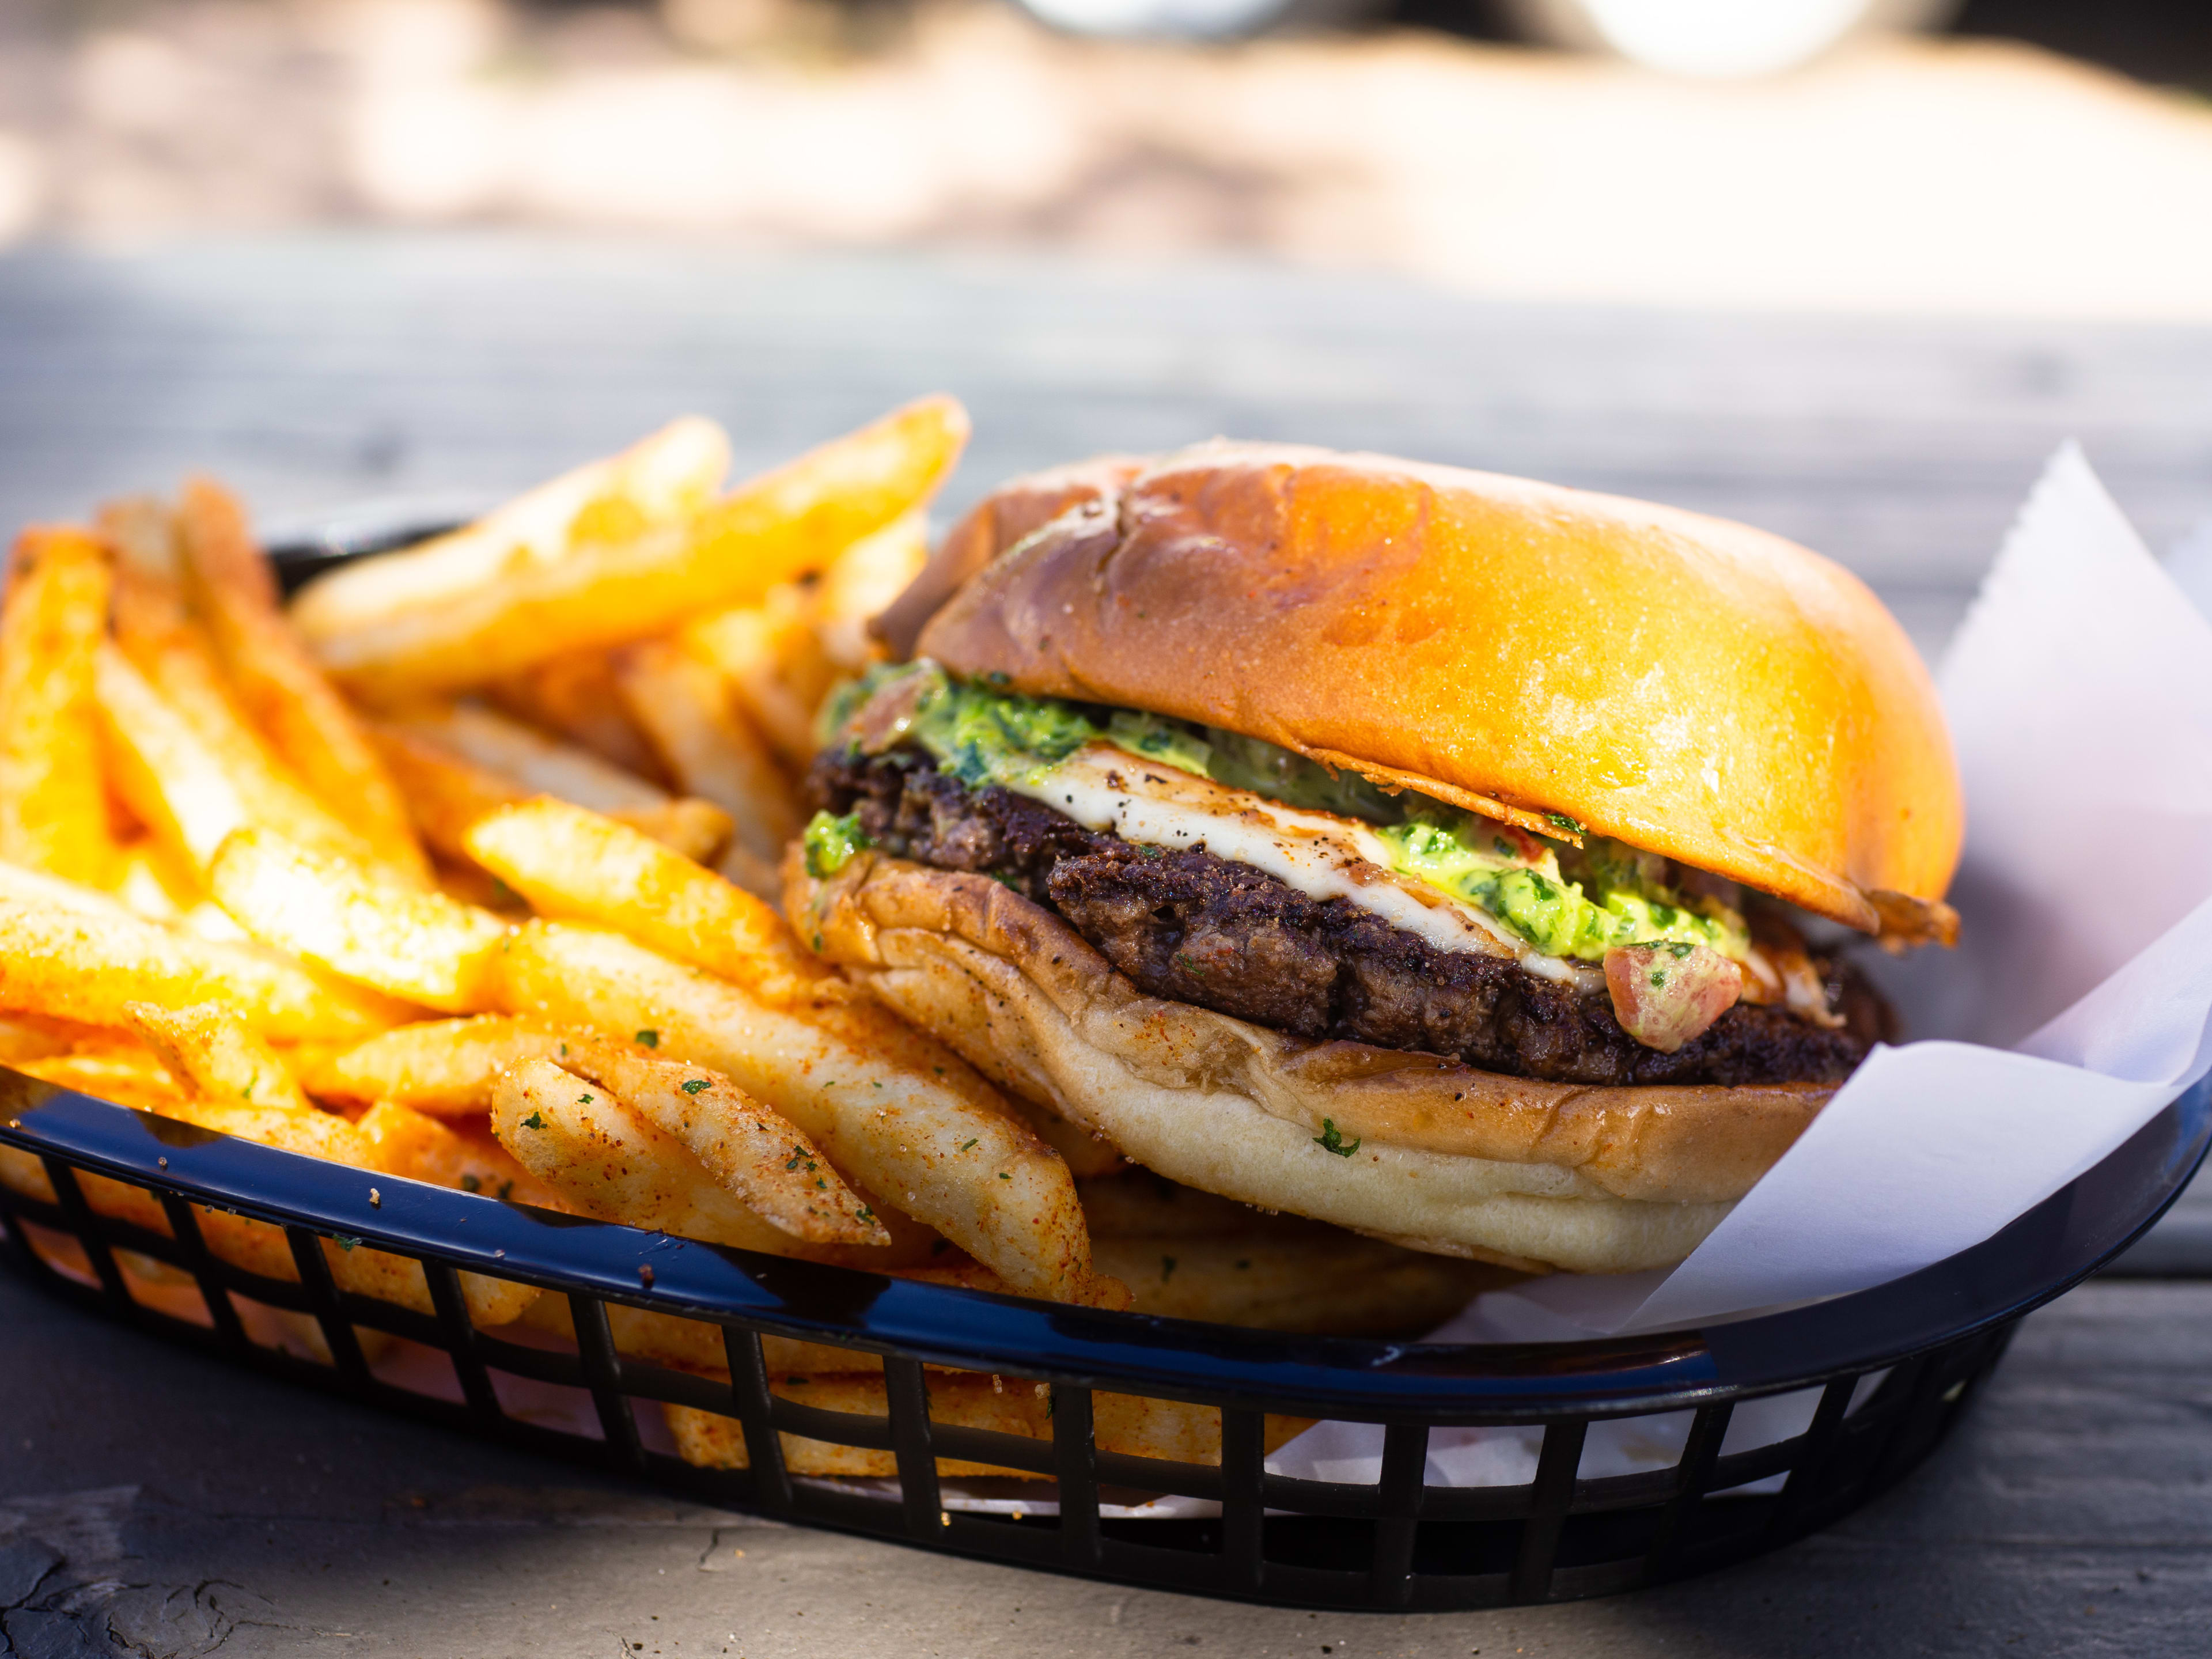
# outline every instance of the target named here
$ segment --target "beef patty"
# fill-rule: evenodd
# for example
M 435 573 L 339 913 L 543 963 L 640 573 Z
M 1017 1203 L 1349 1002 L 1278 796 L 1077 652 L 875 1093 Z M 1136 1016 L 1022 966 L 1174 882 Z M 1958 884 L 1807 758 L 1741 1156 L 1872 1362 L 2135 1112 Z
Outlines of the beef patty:
M 1889 1024 L 1887 1007 L 1853 966 L 1837 958 L 1814 957 L 1846 1028 L 1824 1029 L 1776 1006 L 1738 1004 L 1681 1050 L 1668 1054 L 1638 1043 L 1620 1027 L 1606 992 L 1586 993 L 1528 973 L 1510 957 L 1440 950 L 1342 898 L 1316 900 L 1261 871 L 1197 850 L 1162 850 L 1088 830 L 1049 806 L 995 787 L 972 789 L 939 771 L 926 754 L 903 749 L 873 757 L 825 750 L 807 778 L 812 805 L 840 815 L 856 811 L 866 836 L 885 852 L 939 868 L 989 875 L 1057 913 L 1142 990 L 1313 1039 L 1333 1038 L 1449 1055 L 1489 1072 L 1595 1085 L 1840 1082 Z

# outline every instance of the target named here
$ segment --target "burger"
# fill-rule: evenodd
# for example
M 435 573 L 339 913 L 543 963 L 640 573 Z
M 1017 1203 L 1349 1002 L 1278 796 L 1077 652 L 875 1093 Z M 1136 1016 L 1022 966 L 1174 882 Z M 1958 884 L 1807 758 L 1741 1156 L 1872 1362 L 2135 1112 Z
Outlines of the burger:
M 1953 942 L 1957 917 L 1942 902 L 1963 834 L 1959 780 L 1931 682 L 1896 621 L 1852 574 L 1779 537 L 1683 511 L 1467 471 L 1304 448 L 1215 443 L 1157 459 L 1112 457 L 1013 482 L 962 520 L 877 629 L 893 656 L 834 699 L 808 787 L 815 814 L 787 868 L 787 905 L 804 939 L 876 998 L 951 1046 L 1032 1109 L 1081 1172 L 1127 1160 L 1183 1186 L 1427 1251 L 1529 1271 L 1622 1272 L 1680 1261 L 1800 1134 L 1894 1019 L 1852 948 Z

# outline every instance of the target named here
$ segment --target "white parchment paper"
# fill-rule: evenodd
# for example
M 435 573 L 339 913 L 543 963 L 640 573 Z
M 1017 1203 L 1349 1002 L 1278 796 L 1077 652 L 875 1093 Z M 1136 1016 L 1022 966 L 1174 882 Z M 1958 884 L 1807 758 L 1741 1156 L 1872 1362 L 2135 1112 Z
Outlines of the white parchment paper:
M 2172 572 L 2160 566 L 2070 442 L 2053 457 L 2013 527 L 1938 675 L 1966 791 L 1968 839 L 1952 897 L 1963 916 L 1959 951 L 1926 950 L 1881 975 L 1921 1041 L 1877 1048 L 1796 1145 L 1686 1261 L 1670 1273 L 1542 1279 L 1482 1297 L 1432 1340 L 1553 1340 L 1680 1326 L 1846 1293 L 1912 1272 L 1980 1242 L 2106 1156 L 2212 1065 L 2212 623 L 2183 584 L 2212 602 L 2212 527 L 2176 549 Z M 1322 1424 L 1268 1460 L 1277 1473 L 1340 1480 L 1376 1479 L 1382 1431 L 1368 1425 Z M 1442 1485 L 1518 1480 L 1527 1449 L 1509 1431 L 1465 1430 L 1436 1449 L 1428 1478 Z M 1671 1463 L 1666 1423 L 1655 1418 L 1623 1429 L 1602 1456 L 1626 1469 Z M 1772 1401 L 1753 1432 L 1780 1439 L 1818 1391 Z

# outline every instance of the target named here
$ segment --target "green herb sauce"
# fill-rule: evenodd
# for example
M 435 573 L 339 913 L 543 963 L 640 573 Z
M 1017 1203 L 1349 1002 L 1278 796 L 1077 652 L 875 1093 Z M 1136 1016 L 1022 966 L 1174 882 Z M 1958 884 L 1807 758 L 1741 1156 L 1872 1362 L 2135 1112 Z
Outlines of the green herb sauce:
M 940 768 L 969 786 L 1035 787 L 1084 744 L 1103 739 L 1129 752 L 1291 806 L 1360 819 L 1375 827 L 1394 870 L 1480 908 L 1543 953 L 1595 962 L 1612 946 L 1662 942 L 1707 945 L 1733 957 L 1745 955 L 1749 939 L 1741 916 L 1714 899 L 1683 896 L 1663 883 L 1664 860 L 1605 837 L 1588 836 L 1582 848 L 1544 836 L 1508 836 L 1491 820 L 1411 793 L 1392 795 L 1353 772 L 1331 769 L 1264 740 L 1152 714 L 1034 697 L 951 678 L 934 662 L 878 666 L 834 693 L 823 708 L 823 741 L 852 740 L 846 729 L 879 690 L 901 687 L 896 719 L 872 724 L 872 748 L 910 742 L 931 754 Z M 836 873 L 866 842 L 854 819 L 817 814 L 804 835 L 808 870 L 818 877 Z M 1572 833 L 1582 827 L 1563 814 L 1550 820 Z

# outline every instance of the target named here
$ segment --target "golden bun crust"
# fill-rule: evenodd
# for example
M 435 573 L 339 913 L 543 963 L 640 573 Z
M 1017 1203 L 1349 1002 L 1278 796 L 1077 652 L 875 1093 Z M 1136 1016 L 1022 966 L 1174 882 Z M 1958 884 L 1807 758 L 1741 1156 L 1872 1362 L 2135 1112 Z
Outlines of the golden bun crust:
M 959 588 L 1002 552 L 1073 507 L 1113 497 L 1148 464 L 1144 458 L 1109 454 L 1025 476 L 1002 484 L 959 520 L 947 533 L 925 568 L 890 606 L 870 621 L 869 631 L 900 659 L 911 656 L 922 628 Z
M 989 878 L 865 854 L 827 882 L 809 878 L 795 857 L 786 865 L 786 907 L 815 948 L 893 1011 L 947 1043 L 1005 1088 L 1104 1137 L 1131 1159 L 1188 1187 L 1427 1249 L 1529 1271 L 1622 1272 L 1669 1265 L 1686 1256 L 1798 1136 L 1833 1091 L 1824 1086 L 1593 1088 L 1504 1077 L 1431 1056 L 1292 1037 L 1204 1009 L 1146 996 L 1054 915 Z M 1317 1143 L 1327 1121 L 1356 1152 L 1335 1157 Z
M 1943 935 L 1948 914 L 1939 904 L 1960 852 L 1964 809 L 1949 740 L 1929 678 L 1902 630 L 1863 583 L 1838 567 L 1777 536 L 1686 512 L 1488 474 L 1305 448 L 1215 443 L 1164 459 L 978 569 L 919 632 L 915 649 L 962 675 L 1001 674 L 1020 691 L 1135 707 L 1220 726 L 1504 816 L 1562 813 L 1591 830 L 1716 872 L 1868 931 Z

